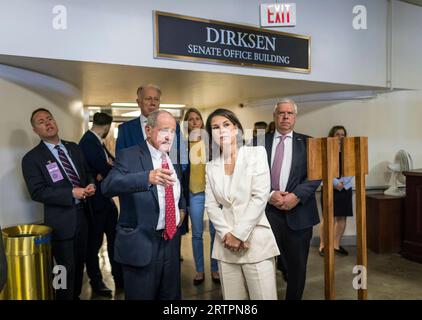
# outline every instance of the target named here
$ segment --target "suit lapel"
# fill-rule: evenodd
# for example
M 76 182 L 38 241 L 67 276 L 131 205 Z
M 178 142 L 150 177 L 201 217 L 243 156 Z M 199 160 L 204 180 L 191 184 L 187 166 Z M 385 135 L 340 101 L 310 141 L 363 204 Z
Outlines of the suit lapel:
M 148 149 L 148 147 L 145 142 L 144 144 L 139 144 L 140 150 L 140 161 L 143 169 L 146 171 L 154 170 L 153 162 L 152 161 L 152 157 Z M 153 184 L 152 191 L 154 196 L 158 204 L 158 195 L 157 186 Z
M 274 133 L 267 135 L 266 138 L 265 143 L 265 147 L 267 151 L 267 156 L 269 167 L 270 169 L 271 167 L 271 162 L 272 148 L 274 136 Z
M 290 185 L 292 184 L 293 178 L 297 173 L 298 158 L 299 160 L 301 156 L 297 153 L 300 152 L 300 144 L 302 139 L 294 132 L 293 131 L 292 142 L 292 161 L 291 168 L 288 180 L 286 187 L 286 191 L 290 190 Z
M 145 137 L 144 137 L 142 128 L 141 124 L 141 120 L 139 116 L 133 123 L 133 132 L 132 132 L 134 137 L 138 137 L 136 144 L 141 144 L 145 141 Z
M 74 165 L 77 171 L 77 173 L 79 176 L 82 187 L 85 183 L 85 178 L 84 171 L 82 165 L 79 160 L 76 156 L 75 153 L 77 152 L 69 142 L 62 140 L 61 141 L 66 148 L 68 152 L 68 154 Z
M 229 201 L 233 201 L 234 197 L 234 193 L 235 189 L 238 184 L 239 178 L 240 176 L 244 176 L 246 175 L 246 171 L 244 167 L 245 163 L 246 163 L 246 159 L 244 159 L 245 154 L 244 151 L 244 147 L 241 147 L 238 152 L 238 154 L 233 173 L 232 178 L 229 197 L 230 197 Z
M 42 154 L 42 157 L 45 162 L 45 166 L 50 163 L 54 163 L 53 162 L 57 163 L 63 177 L 70 183 L 71 183 L 61 164 L 50 150 L 45 144 L 43 141 L 41 141 L 38 146 L 39 149 Z
M 102 155 L 104 154 L 104 160 L 107 161 L 107 158 L 106 158 L 104 153 L 106 153 L 108 157 L 110 157 L 114 162 L 114 158 L 110 153 L 103 145 L 99 140 L 97 136 L 91 131 L 89 129 L 88 134 L 90 134 L 92 140 L 96 142 L 95 143 L 99 149 Z
M 226 199 L 225 195 L 224 194 L 224 165 L 222 157 L 218 157 L 220 158 L 214 160 L 210 162 L 211 170 L 212 174 L 210 178 L 213 179 L 212 185 L 214 186 L 214 192 L 219 196 L 217 197 Z

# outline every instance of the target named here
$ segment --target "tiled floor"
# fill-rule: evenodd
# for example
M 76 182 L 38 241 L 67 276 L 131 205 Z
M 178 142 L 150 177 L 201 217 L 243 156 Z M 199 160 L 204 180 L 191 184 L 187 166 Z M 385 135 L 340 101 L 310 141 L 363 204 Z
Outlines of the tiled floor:
M 422 265 L 402 258 L 399 254 L 378 254 L 368 251 L 368 299 L 422 299 Z M 199 286 L 193 286 L 192 280 L 195 272 L 191 246 L 191 234 L 183 235 L 182 246 L 182 255 L 184 259 L 182 263 L 182 295 L 184 300 L 201 299 L 205 300 L 212 299 L 222 299 L 220 287 L 211 280 L 209 263 L 206 263 L 206 280 Z M 336 256 L 336 272 L 335 277 L 336 299 L 356 299 L 357 293 L 353 288 L 352 281 L 357 274 L 353 274 L 353 268 L 356 263 L 356 247 L 347 247 L 350 256 Z M 307 283 L 304 294 L 304 299 L 324 299 L 324 280 L 323 259 L 318 254 L 317 247 L 311 247 L 308 263 Z M 105 282 L 110 288 L 114 289 L 113 280 L 110 273 L 110 266 L 108 262 L 106 250 L 102 250 L 101 255 L 102 268 Z M 92 296 L 87 277 L 85 277 L 81 299 L 106 299 L 98 296 Z M 281 274 L 278 273 L 277 278 L 279 299 L 284 299 L 286 285 L 282 279 Z M 209 235 L 205 232 L 205 256 L 209 258 Z M 113 292 L 114 299 L 124 299 L 123 292 L 117 293 Z

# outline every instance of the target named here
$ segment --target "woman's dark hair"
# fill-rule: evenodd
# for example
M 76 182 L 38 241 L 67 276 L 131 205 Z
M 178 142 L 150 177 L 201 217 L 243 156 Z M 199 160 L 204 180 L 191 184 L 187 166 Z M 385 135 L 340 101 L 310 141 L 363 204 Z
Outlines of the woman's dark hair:
M 243 128 L 240 122 L 235 113 L 227 109 L 219 108 L 211 113 L 208 117 L 206 123 L 205 128 L 208 134 L 209 139 L 210 153 L 209 153 L 211 160 L 216 153 L 215 150 L 219 150 L 221 153 L 220 147 L 213 141 L 212 134 L 211 122 L 213 118 L 217 116 L 221 116 L 226 118 L 236 126 L 238 130 L 237 139 L 237 143 L 238 147 L 243 146 L 244 142 L 243 137 Z
M 200 118 L 202 122 L 201 130 L 202 129 L 204 129 L 204 122 L 201 114 L 199 110 L 195 108 L 190 108 L 185 112 L 184 121 L 188 121 L 188 117 L 190 112 L 196 113 Z
M 343 130 L 345 134 L 346 137 L 347 135 L 347 131 L 344 126 L 340 125 L 335 125 L 337 126 L 333 126 L 330 130 L 328 136 L 330 137 L 334 137 L 335 133 L 339 130 Z

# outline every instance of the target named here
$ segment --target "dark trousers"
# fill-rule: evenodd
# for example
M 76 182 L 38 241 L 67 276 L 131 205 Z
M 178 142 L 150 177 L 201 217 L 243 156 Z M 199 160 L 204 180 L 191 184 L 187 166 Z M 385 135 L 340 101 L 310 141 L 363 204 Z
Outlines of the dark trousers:
M 91 281 L 91 283 L 96 284 L 103 280 L 99 264 L 98 253 L 102 245 L 104 234 L 106 235 L 107 241 L 107 247 L 108 255 L 111 267 L 111 271 L 117 286 L 123 286 L 123 277 L 121 265 L 114 261 L 114 246 L 116 231 L 116 227 L 118 216 L 118 211 L 112 199 L 104 208 L 103 210 L 99 211 L 94 210 L 92 222 L 89 226 L 88 245 L 87 259 L 86 260 L 87 273 Z
M 123 265 L 125 297 L 128 300 L 181 300 L 180 249 L 180 232 L 178 231 L 172 240 L 165 240 L 162 236 L 162 232 L 156 232 L 152 245 L 152 258 L 150 264 L 144 267 L 135 267 L 127 265 Z
M 267 216 L 275 236 L 278 247 L 280 251 L 280 259 L 278 262 L 278 266 L 282 271 L 287 272 L 287 281 L 286 300 L 300 300 L 302 297 L 305 285 L 307 264 L 310 242 L 312 235 L 312 227 L 301 230 L 292 230 L 287 223 L 286 214 L 276 209 L 267 209 Z
M 66 269 L 66 289 L 56 289 L 56 300 L 70 300 L 78 298 L 81 292 L 85 260 L 87 248 L 88 226 L 87 217 L 84 209 L 80 207 L 77 211 L 77 224 L 74 238 L 66 240 L 54 240 L 52 243 L 52 253 L 57 265 L 63 265 Z

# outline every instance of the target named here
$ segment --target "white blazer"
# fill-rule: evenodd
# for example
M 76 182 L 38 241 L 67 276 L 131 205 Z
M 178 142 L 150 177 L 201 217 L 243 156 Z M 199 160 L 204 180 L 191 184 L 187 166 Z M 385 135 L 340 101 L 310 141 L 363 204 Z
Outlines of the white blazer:
M 226 195 L 224 185 L 224 165 L 222 157 L 210 161 L 206 166 L 206 191 L 205 204 L 209 217 L 217 232 L 215 237 L 212 258 L 230 263 L 256 263 L 270 258 L 280 254 L 272 230 L 265 214 L 265 210 L 269 196 L 271 179 L 265 148 L 260 146 L 256 147 L 245 146 L 240 148 L 238 154 L 232 178 L 230 191 Z M 222 239 L 228 232 L 232 233 L 235 237 L 249 244 L 249 249 L 235 252 L 223 247 Z

